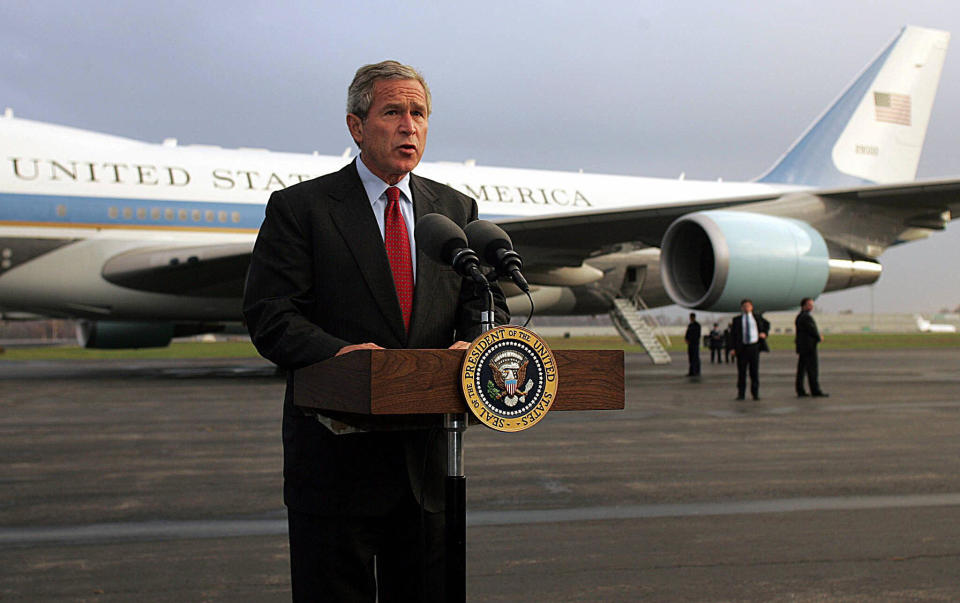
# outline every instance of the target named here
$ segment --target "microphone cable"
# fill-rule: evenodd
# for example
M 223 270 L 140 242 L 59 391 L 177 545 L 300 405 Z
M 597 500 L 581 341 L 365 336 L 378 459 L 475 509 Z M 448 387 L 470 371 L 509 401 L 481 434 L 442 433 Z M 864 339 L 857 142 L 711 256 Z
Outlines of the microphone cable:
M 525 292 L 530 304 L 530 310 L 526 320 L 522 327 L 526 328 L 529 324 L 531 320 L 534 313 L 534 302 L 531 294 L 528 289 Z
M 490 315 L 490 323 L 493 328 L 497 327 L 496 326 L 495 301 L 492 289 L 492 287 L 488 285 L 486 288 L 487 298 L 487 308 Z

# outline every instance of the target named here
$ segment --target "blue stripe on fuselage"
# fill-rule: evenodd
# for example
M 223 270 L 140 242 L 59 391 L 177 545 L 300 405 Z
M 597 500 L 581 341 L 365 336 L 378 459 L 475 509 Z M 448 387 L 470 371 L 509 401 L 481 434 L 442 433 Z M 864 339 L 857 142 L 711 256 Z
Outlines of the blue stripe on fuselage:
M 167 229 L 199 229 L 217 231 L 258 230 L 264 218 L 264 205 L 246 203 L 149 199 L 8 193 L 0 193 L 0 224 L 14 224 L 56 226 L 83 228 L 124 227 Z M 497 215 L 482 215 L 482 219 L 495 220 L 517 216 Z
M 0 193 L 0 223 L 13 223 L 61 225 L 65 227 L 151 227 L 162 229 L 200 228 L 206 230 L 257 230 L 262 222 L 264 214 L 264 205 L 224 202 L 187 201 L 151 199 Z

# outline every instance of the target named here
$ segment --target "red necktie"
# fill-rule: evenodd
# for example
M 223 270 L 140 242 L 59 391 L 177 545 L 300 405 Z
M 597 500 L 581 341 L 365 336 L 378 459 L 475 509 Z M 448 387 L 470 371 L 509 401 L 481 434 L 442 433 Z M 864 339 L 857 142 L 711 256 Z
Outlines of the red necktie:
M 385 210 L 385 245 L 404 322 L 405 328 L 409 330 L 409 324 L 412 307 L 414 284 L 408 232 L 399 204 L 400 189 L 396 187 L 390 187 L 386 189 L 387 203 Z

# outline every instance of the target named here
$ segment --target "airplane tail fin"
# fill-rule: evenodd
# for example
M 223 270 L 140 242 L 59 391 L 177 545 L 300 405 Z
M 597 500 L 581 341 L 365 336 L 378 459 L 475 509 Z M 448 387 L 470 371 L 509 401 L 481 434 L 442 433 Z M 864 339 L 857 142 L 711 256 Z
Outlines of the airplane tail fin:
M 949 32 L 906 25 L 898 35 L 766 173 L 757 180 L 761 182 L 796 184 L 823 187 L 841 187 L 909 181 L 915 179 L 924 140 L 950 36 Z

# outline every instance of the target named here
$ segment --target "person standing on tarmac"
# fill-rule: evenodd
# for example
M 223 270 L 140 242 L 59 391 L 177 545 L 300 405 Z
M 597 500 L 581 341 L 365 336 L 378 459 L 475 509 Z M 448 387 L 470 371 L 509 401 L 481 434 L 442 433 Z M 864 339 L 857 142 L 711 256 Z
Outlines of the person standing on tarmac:
M 701 371 L 699 354 L 699 350 L 701 333 L 701 326 L 696 320 L 696 313 L 690 313 L 689 318 L 690 322 L 685 333 L 685 340 L 687 344 L 689 367 L 687 376 L 699 376 Z
M 710 351 L 710 361 L 712 365 L 716 357 L 716 362 L 722 364 L 722 351 L 724 346 L 725 338 L 724 334 L 719 330 L 718 323 L 714 323 L 713 327 L 708 336 L 708 339 Z
M 804 388 L 804 379 L 805 375 L 809 384 L 810 394 L 815 397 L 828 397 L 827 393 L 823 392 L 819 384 L 818 353 L 817 346 L 823 339 L 819 332 L 815 321 L 811 314 L 814 307 L 814 302 L 812 298 L 806 297 L 801 300 L 801 310 L 795 320 L 795 344 L 798 361 L 796 376 L 796 392 L 798 397 L 804 397 L 809 396 Z
M 769 329 L 769 322 L 755 312 L 751 299 L 744 299 L 741 303 L 741 314 L 734 318 L 731 330 L 736 352 L 738 374 L 737 385 L 737 400 L 743 400 L 745 396 L 747 374 L 749 370 L 751 385 L 751 393 L 754 400 L 759 400 L 759 351 L 769 351 L 766 340 Z

